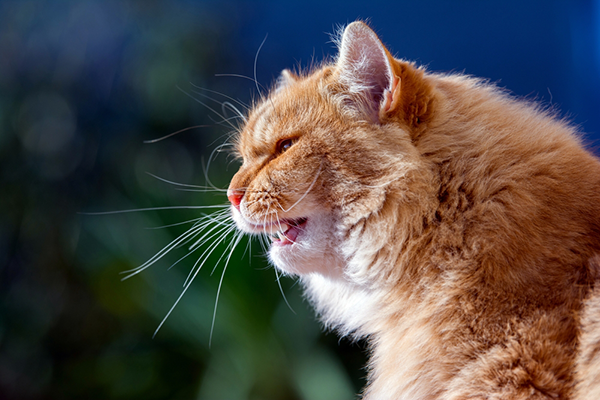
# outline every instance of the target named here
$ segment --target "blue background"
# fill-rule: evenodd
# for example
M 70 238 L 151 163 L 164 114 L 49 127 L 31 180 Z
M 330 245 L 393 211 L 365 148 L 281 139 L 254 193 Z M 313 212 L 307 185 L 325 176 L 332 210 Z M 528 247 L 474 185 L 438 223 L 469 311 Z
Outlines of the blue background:
M 281 286 L 294 312 L 284 302 L 274 270 L 268 266 L 258 243 L 241 243 L 225 273 L 210 349 L 209 342 L 217 289 L 224 265 L 216 262 L 226 247 L 219 247 L 154 339 L 153 333 L 179 295 L 193 260 L 188 259 L 168 269 L 186 250 L 180 248 L 138 276 L 122 282 L 122 272 L 140 265 L 187 228 L 181 225 L 150 229 L 196 218 L 199 210 L 167 210 L 101 215 L 83 213 L 178 205 L 226 204 L 221 191 L 189 192 L 154 178 L 148 172 L 172 181 L 205 186 L 207 177 L 219 188 L 225 188 L 238 165 L 225 154 L 219 154 L 205 173 L 209 153 L 226 141 L 233 128 L 218 121 L 233 114 L 221 108 L 228 95 L 248 105 L 257 95 L 255 84 L 246 76 L 268 87 L 283 68 L 308 68 L 337 53 L 329 34 L 355 19 L 367 20 L 394 54 L 437 71 L 452 71 L 484 77 L 519 96 L 553 107 L 580 128 L 591 148 L 597 148 L 600 134 L 600 1 L 369 1 L 290 1 L 4 1 L 0 6 L 0 399 L 114 398 L 141 399 L 350 399 L 364 383 L 365 344 L 340 340 L 333 334 L 323 334 L 293 279 L 282 279 Z M 196 126 L 152 145 L 143 142 Z

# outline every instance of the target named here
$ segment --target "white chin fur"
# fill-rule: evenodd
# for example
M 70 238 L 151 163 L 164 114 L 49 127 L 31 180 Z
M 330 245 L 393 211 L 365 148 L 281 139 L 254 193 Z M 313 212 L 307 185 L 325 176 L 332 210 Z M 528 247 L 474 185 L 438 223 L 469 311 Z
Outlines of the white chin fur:
M 272 245 L 269 252 L 269 257 L 272 263 L 278 268 L 287 274 L 296 275 L 305 275 L 311 273 L 317 273 L 325 276 L 336 277 L 340 277 L 343 273 L 342 259 L 336 250 L 337 239 L 332 218 L 326 215 L 311 215 L 308 219 L 297 239 L 296 243 L 284 246 Z

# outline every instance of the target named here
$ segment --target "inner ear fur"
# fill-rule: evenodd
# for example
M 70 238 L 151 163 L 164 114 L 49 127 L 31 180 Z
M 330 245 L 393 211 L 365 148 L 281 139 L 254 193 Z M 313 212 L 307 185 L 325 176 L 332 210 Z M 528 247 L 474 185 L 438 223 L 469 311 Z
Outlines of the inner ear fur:
M 346 26 L 340 41 L 340 49 L 336 67 L 339 73 L 339 81 L 346 87 L 355 108 L 360 111 L 373 122 L 383 123 L 389 120 L 399 119 L 412 126 L 420 124 L 427 119 L 432 97 L 432 91 L 429 85 L 423 78 L 423 72 L 409 63 L 394 59 L 372 29 L 362 22 L 358 21 Z

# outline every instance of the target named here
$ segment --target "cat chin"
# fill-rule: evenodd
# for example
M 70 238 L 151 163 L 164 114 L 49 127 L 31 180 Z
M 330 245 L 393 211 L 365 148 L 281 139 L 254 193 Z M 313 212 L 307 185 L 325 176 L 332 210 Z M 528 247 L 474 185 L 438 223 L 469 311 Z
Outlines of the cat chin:
M 332 250 L 326 246 L 321 246 L 321 248 L 316 248 L 295 243 L 290 246 L 272 246 L 269 251 L 269 259 L 277 268 L 286 274 L 290 275 L 303 276 L 310 274 L 317 274 L 334 278 L 338 278 L 343 276 L 343 265 L 341 261 Z
M 269 259 L 275 266 L 286 274 L 302 276 L 315 273 L 331 277 L 341 277 L 343 273 L 343 263 L 342 258 L 337 250 L 337 238 L 335 233 L 333 219 L 326 215 L 313 215 L 307 219 L 302 231 L 298 236 L 296 241 L 290 245 L 282 245 L 272 244 L 269 251 Z

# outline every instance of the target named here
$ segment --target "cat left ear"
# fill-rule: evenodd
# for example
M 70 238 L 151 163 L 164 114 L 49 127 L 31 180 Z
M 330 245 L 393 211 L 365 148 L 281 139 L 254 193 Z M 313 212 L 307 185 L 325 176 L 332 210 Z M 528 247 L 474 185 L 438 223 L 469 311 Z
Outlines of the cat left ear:
M 284 69 L 280 74 L 278 78 L 277 79 L 275 87 L 275 92 L 278 92 L 283 89 L 298 81 L 299 77 L 288 69 Z
M 400 97 L 400 80 L 395 74 L 391 63 L 393 59 L 374 32 L 363 22 L 354 22 L 346 27 L 342 36 L 337 66 L 340 74 L 340 81 L 347 86 L 350 93 L 356 99 L 355 104 L 362 111 L 374 122 L 378 122 L 383 117 L 397 109 Z

